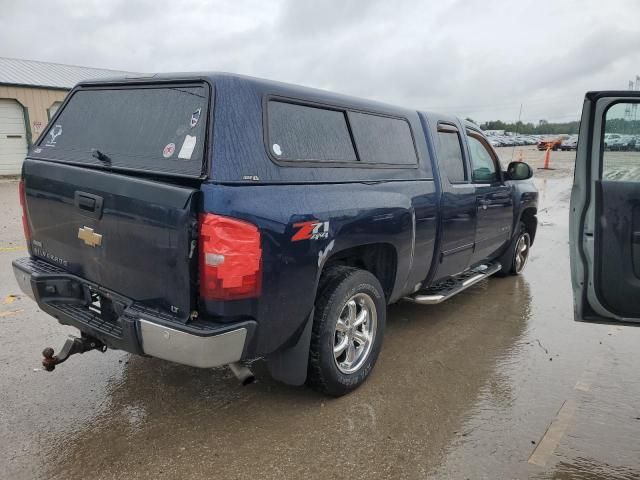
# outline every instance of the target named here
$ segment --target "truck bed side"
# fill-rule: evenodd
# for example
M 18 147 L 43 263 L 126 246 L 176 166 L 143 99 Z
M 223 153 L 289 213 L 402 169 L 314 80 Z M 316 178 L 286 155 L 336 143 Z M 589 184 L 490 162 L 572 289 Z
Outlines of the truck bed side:
M 204 210 L 250 221 L 261 229 L 263 241 L 263 284 L 261 297 L 255 300 L 239 301 L 230 306 L 228 302 L 207 302 L 207 309 L 211 314 L 231 317 L 246 314 L 258 319 L 259 327 L 265 334 L 259 336 L 259 344 L 255 345 L 255 354 L 270 352 L 278 348 L 301 326 L 313 307 L 318 281 L 325 263 L 348 251 L 346 261 L 367 262 L 367 251 L 386 247 L 391 254 L 382 265 L 377 266 L 380 276 L 390 275 L 383 286 L 388 290 L 387 302 L 392 302 L 413 289 L 414 284 L 424 279 L 433 255 L 437 216 L 437 202 L 434 181 L 406 181 L 369 184 L 359 183 L 313 185 L 313 189 L 303 185 L 273 186 L 227 186 L 211 184 L 203 185 Z M 325 234 L 324 225 L 328 221 L 327 235 L 316 238 L 294 239 L 303 229 L 299 225 L 314 220 L 323 225 L 318 233 Z

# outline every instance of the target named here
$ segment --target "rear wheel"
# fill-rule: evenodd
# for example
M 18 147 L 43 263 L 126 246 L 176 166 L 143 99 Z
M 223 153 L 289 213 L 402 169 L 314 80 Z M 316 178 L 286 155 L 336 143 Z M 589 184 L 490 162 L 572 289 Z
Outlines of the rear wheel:
M 355 389 L 365 381 L 375 364 L 382 345 L 386 316 L 386 304 L 382 288 L 376 277 L 366 271 L 348 267 L 336 267 L 325 273 L 316 302 L 308 368 L 307 383 L 315 389 L 323 393 L 334 396 L 341 396 Z

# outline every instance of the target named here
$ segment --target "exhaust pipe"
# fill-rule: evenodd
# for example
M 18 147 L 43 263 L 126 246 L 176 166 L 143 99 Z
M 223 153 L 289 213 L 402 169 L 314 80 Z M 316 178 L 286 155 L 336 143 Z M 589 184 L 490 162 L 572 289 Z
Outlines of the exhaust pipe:
M 251 370 L 247 367 L 239 362 L 235 362 L 228 365 L 230 369 L 243 386 L 251 384 L 255 382 L 255 377 Z

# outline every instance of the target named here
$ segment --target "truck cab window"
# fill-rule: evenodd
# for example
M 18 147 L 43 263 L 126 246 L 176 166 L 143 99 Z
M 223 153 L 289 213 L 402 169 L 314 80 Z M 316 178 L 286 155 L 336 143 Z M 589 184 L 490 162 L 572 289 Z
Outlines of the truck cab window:
M 494 158 L 483 141 L 479 138 L 473 135 L 467 135 L 471 161 L 473 182 L 480 183 L 492 183 L 497 181 L 499 177 L 498 176 L 496 162 Z
M 444 170 L 448 178 L 451 183 L 459 183 L 467 181 L 467 179 L 459 134 L 456 130 L 443 129 L 438 131 L 438 153 Z

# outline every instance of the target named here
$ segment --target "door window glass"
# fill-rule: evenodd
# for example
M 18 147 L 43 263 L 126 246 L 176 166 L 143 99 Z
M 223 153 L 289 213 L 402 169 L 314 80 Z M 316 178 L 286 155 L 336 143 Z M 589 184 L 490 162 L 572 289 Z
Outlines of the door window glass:
M 495 162 L 493 157 L 484 143 L 478 137 L 467 135 L 473 173 L 472 173 L 473 181 L 479 183 L 492 183 L 498 180 L 498 176 Z
M 602 176 L 603 180 L 624 181 L 640 181 L 640 103 L 619 103 L 613 105 L 607 110 L 604 136 L 602 140 L 603 150 L 603 169 Z
M 467 180 L 459 135 L 456 131 L 438 131 L 438 151 L 441 164 L 450 182 L 455 183 L 465 182 Z

